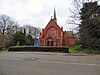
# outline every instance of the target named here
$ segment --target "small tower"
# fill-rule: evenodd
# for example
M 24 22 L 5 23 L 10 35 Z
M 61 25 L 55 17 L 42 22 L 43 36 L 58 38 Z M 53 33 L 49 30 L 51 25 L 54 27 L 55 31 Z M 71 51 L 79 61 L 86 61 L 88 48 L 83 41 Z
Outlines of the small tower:
M 57 24 L 56 12 L 54 8 L 54 20 Z

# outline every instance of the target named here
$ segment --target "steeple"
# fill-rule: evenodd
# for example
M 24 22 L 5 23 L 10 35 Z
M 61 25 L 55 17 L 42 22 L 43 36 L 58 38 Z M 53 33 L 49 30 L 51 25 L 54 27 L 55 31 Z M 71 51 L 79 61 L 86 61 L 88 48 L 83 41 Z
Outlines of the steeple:
M 54 7 L 54 20 L 57 24 L 56 12 Z

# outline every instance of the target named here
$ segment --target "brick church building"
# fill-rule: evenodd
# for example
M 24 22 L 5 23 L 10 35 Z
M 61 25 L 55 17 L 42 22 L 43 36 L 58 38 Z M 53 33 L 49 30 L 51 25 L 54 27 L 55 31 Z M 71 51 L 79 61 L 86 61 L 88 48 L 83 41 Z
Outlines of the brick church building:
M 58 24 L 57 23 L 56 13 L 54 9 L 54 18 L 51 18 L 49 22 L 44 29 L 43 28 L 41 34 L 40 32 L 39 42 L 40 40 L 40 45 L 43 46 L 71 46 L 75 45 L 75 39 L 72 31 L 63 31 L 63 27 L 60 28 Z

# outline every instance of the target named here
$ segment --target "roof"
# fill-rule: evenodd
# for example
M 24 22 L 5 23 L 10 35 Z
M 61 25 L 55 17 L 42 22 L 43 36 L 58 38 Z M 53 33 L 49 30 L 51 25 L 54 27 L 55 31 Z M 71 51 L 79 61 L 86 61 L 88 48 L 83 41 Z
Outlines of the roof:
M 73 32 L 74 31 L 68 31 L 66 32 L 67 36 L 68 37 L 74 37 Z
M 54 27 L 60 30 L 62 29 L 58 26 L 58 24 L 54 21 L 55 20 L 51 18 L 51 19 L 45 28 L 46 30 L 51 27 Z

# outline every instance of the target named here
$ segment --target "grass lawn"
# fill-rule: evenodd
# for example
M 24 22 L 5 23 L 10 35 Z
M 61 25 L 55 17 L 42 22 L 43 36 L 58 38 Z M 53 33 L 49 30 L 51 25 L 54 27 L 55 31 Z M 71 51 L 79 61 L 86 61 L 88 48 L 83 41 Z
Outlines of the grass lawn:
M 78 52 L 78 50 L 80 47 L 76 45 L 74 46 L 69 46 L 69 51 L 72 52 Z
M 90 49 L 92 50 L 85 48 L 81 48 L 80 46 L 76 45 L 74 46 L 69 46 L 69 51 L 72 52 L 84 52 L 90 54 L 100 54 L 100 50 L 96 50 Z

